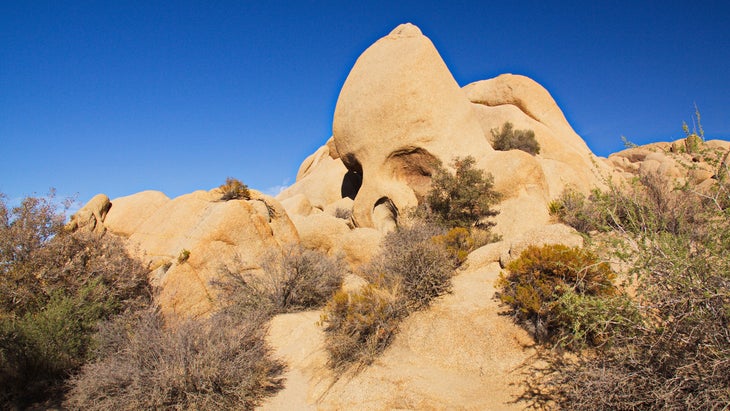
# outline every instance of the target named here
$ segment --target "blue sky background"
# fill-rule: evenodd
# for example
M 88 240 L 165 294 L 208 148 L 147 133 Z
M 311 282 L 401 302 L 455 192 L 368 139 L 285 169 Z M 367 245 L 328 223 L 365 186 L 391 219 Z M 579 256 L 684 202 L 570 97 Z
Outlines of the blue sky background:
M 161 190 L 171 197 L 220 185 L 227 176 L 235 176 L 254 188 L 270 192 L 293 182 L 300 162 L 330 137 L 332 117 L 338 93 L 352 65 L 363 50 L 403 21 L 415 23 L 433 41 L 460 85 L 510 72 L 530 76 L 549 90 L 574 128 L 601 157 L 623 149 L 621 135 L 638 144 L 682 138 L 681 121 L 691 122 L 695 103 L 700 109 L 707 138 L 730 138 L 730 1 L 502 1 L 444 2 L 404 0 L 373 2 L 318 1 L 217 1 L 213 2 L 99 1 L 0 1 L 0 190 L 12 199 L 56 188 L 60 196 L 76 195 L 82 203 L 101 191 L 113 198 L 149 189 Z

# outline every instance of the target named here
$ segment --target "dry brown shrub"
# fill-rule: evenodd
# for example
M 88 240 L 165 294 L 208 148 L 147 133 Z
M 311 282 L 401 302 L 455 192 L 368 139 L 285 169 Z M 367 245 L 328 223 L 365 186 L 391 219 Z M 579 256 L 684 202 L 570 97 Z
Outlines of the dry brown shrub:
M 329 366 L 337 371 L 342 371 L 353 363 L 368 364 L 388 346 L 397 331 L 400 320 L 407 315 L 407 310 L 402 299 L 397 290 L 390 290 L 371 284 L 353 292 L 341 291 L 334 295 L 323 311 L 321 322 L 324 326 L 326 348 L 329 355 Z
M 204 410 L 225 409 L 253 409 L 265 397 L 281 388 L 283 365 L 272 358 L 270 351 L 264 341 L 266 330 L 264 318 L 243 320 L 229 315 L 219 315 L 207 320 L 190 320 L 174 328 L 166 327 L 160 314 L 150 310 L 133 319 L 121 319 L 101 332 L 106 339 L 101 345 L 102 358 L 84 366 L 81 372 L 71 379 L 69 393 L 65 405 L 71 409 L 85 410 L 196 409 Z
M 292 312 L 321 307 L 341 286 L 344 276 L 348 270 L 346 264 L 341 258 L 331 257 L 317 250 L 311 250 L 297 244 L 284 247 L 281 251 L 273 249 L 264 256 L 261 270 L 242 270 L 235 267 L 222 267 L 222 280 L 215 283 L 224 293 L 224 304 L 233 309 L 261 311 L 265 310 L 275 313 Z
M 228 176 L 225 183 L 219 187 L 222 193 L 221 200 L 225 201 L 234 200 L 250 200 L 250 192 L 248 186 L 237 179 Z
M 450 291 L 455 262 L 448 250 L 439 241 L 433 241 L 435 237 L 443 234 L 443 229 L 416 219 L 410 226 L 402 226 L 386 236 L 381 247 L 381 252 L 373 258 L 371 262 L 362 269 L 363 276 L 371 282 L 389 289 L 398 289 L 402 295 L 408 308 L 412 311 L 428 307 L 433 299 Z

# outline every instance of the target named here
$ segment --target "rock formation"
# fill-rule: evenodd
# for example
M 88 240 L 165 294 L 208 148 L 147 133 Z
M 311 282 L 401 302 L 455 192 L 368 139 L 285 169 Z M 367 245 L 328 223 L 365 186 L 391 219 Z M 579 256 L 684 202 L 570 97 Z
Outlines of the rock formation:
M 477 166 L 493 176 L 496 190 L 503 194 L 494 230 L 504 239 L 471 252 L 464 269 L 456 275 L 453 294 L 438 300 L 430 310 L 418 313 L 407 320 L 392 347 L 368 370 L 338 379 L 326 369 L 318 311 L 284 315 L 273 319 L 270 341 L 289 365 L 287 388 L 265 406 L 269 409 L 374 409 L 513 408 L 518 365 L 530 355 L 528 335 L 499 314 L 492 287 L 501 267 L 531 244 L 560 243 L 578 247 L 583 239 L 573 230 L 550 219 L 547 204 L 568 188 L 582 192 L 657 172 L 677 183 L 688 182 L 708 187 L 728 172 L 729 143 L 691 138 L 628 149 L 604 159 L 596 157 L 578 136 L 546 89 L 527 77 L 509 74 L 459 87 L 431 41 L 414 25 L 403 24 L 368 48 L 357 60 L 344 83 L 335 108 L 332 137 L 301 164 L 295 183 L 274 199 L 252 190 L 250 200 L 221 201 L 220 190 L 200 191 L 170 199 L 160 192 L 148 191 L 112 200 L 98 194 L 72 218 L 69 229 L 106 232 L 126 238 L 130 249 L 150 265 L 150 280 L 159 287 L 158 303 L 169 317 L 205 316 L 215 308 L 216 292 L 210 282 L 219 278 L 222 265 L 239 270 L 258 270 L 264 252 L 294 243 L 344 257 L 354 268 L 374 256 L 384 233 L 396 228 L 402 215 L 419 203 L 430 188 L 432 172 L 438 163 L 448 166 L 455 157 L 474 156 Z M 535 156 L 519 150 L 497 151 L 492 147 L 492 131 L 509 121 L 518 129 L 533 130 L 542 150 Z M 350 275 L 345 287 L 356 287 L 365 280 Z M 484 397 L 485 385 L 495 396 Z
M 682 185 L 686 183 L 690 183 L 701 188 L 708 188 L 714 185 L 717 178 L 728 171 L 728 153 L 730 153 L 730 142 L 720 140 L 700 141 L 688 143 L 693 137 L 677 140 L 671 143 L 663 142 L 649 144 L 645 146 L 629 148 L 609 156 L 607 162 L 614 167 L 616 173 L 626 178 L 637 176 L 644 177 L 651 174 L 657 174 L 670 181 L 671 185 Z
M 222 266 L 240 270 L 260 268 L 262 255 L 267 251 L 300 241 L 297 232 L 284 209 L 275 199 L 252 190 L 250 200 L 220 201 L 221 193 L 219 189 L 208 191 L 197 191 L 171 200 L 159 192 L 147 191 L 114 200 L 102 225 L 111 233 L 127 238 L 129 249 L 150 266 L 152 283 L 159 288 L 158 303 L 165 314 L 172 318 L 198 316 L 208 314 L 215 307 L 216 289 L 210 282 L 219 278 Z
M 103 223 L 112 204 L 107 196 L 103 194 L 99 194 L 95 196 L 73 215 L 65 228 L 70 231 L 75 231 L 79 230 L 93 232 L 103 232 L 105 228 Z

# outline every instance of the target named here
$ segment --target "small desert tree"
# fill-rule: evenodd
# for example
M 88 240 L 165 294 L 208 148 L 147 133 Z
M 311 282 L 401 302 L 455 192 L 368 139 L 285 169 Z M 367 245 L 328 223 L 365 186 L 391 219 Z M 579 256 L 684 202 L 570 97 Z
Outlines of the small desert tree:
M 499 213 L 492 208 L 501 198 L 500 194 L 493 189 L 493 177 L 482 170 L 474 167 L 475 161 L 474 157 L 469 156 L 464 158 L 455 158 L 452 163 L 454 170 L 453 174 L 441 166 L 437 167 L 432 177 L 432 187 L 426 197 L 425 206 L 429 213 L 435 218 L 436 222 L 449 228 L 460 227 L 470 228 L 475 227 L 487 229 L 494 224 L 484 219 L 495 216 Z

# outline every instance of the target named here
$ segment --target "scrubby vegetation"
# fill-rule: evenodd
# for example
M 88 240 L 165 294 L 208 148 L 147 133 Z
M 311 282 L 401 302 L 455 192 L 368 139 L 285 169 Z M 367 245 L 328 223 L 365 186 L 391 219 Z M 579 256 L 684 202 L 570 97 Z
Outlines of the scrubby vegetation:
M 433 173 L 431 190 L 427 194 L 424 202 L 421 207 L 420 216 L 448 228 L 461 227 L 470 229 L 474 227 L 488 230 L 493 224 L 487 219 L 498 214 L 493 208 L 501 199 L 500 194 L 493 189 L 493 177 L 484 173 L 481 169 L 475 168 L 475 158 L 469 157 L 454 159 L 452 166 L 454 170 L 453 174 L 443 167 L 437 167 Z
M 516 318 L 528 326 L 538 342 L 559 344 L 564 346 L 579 347 L 586 345 L 599 345 L 614 328 L 624 325 L 623 317 L 627 316 L 626 300 L 620 297 L 614 283 L 615 275 L 608 263 L 599 261 L 596 255 L 584 249 L 556 244 L 541 246 L 529 246 L 520 256 L 507 265 L 507 274 L 501 274 L 497 284 L 500 289 L 499 299 L 511 307 Z M 614 316 L 607 312 L 601 313 L 602 309 L 608 310 L 609 308 L 624 316 Z
M 509 122 L 505 122 L 501 129 L 492 129 L 491 133 L 493 137 L 493 148 L 500 151 L 517 150 L 521 150 L 533 155 L 539 154 L 540 150 L 539 144 L 535 138 L 535 134 L 533 130 L 515 130 L 513 124 Z
M 190 320 L 172 327 L 166 324 L 159 313 L 151 309 L 130 317 L 122 317 L 102 328 L 100 335 L 99 360 L 88 364 L 70 382 L 71 388 L 65 405 L 72 409 L 85 410 L 197 409 L 201 410 L 224 409 L 252 409 L 261 402 L 262 398 L 281 388 L 283 364 L 273 359 L 264 341 L 266 317 L 239 317 L 224 311 L 206 320 Z
M 273 250 L 264 256 L 261 271 L 246 270 L 237 265 L 221 268 L 221 280 L 215 283 L 219 290 L 219 311 L 209 319 L 188 320 L 180 324 L 170 325 L 152 308 L 140 313 L 118 319 L 102 328 L 98 360 L 85 366 L 80 374 L 73 379 L 67 404 L 75 409 L 108 409 L 112 407 L 132 410 L 141 409 L 252 409 L 264 398 L 282 387 L 283 364 L 273 359 L 264 341 L 268 320 L 275 314 L 321 307 L 341 286 L 343 276 L 346 271 L 343 261 L 299 246 L 289 246 L 281 250 Z
M 321 320 L 326 333 L 326 344 L 330 357 L 330 365 L 337 370 L 342 370 L 352 363 L 369 363 L 387 347 L 398 329 L 398 325 L 409 313 L 429 306 L 433 299 L 450 291 L 454 267 L 446 249 L 435 241 L 434 237 L 443 233 L 443 229 L 417 219 L 409 225 L 400 227 L 386 236 L 381 247 L 381 251 L 371 262 L 361 269 L 360 273 L 370 284 L 358 290 L 348 292 L 340 291 L 325 307 Z
M 328 303 L 321 318 L 326 336 L 326 346 L 329 356 L 329 366 L 340 372 L 353 363 L 368 364 L 389 345 L 397 331 L 399 322 L 408 314 L 399 290 L 376 285 L 370 284 L 356 291 L 339 291 Z
M 146 279 L 146 269 L 129 256 L 120 242 L 113 237 L 94 234 L 68 233 L 63 231 L 64 215 L 56 211 L 59 205 L 51 197 L 27 197 L 17 207 L 9 207 L 2 196 L 0 203 L 0 385 L 1 389 L 0 400 L 3 408 L 22 408 L 58 395 L 67 376 L 93 357 L 94 335 L 99 324 L 117 314 L 136 310 L 149 304 L 151 294 Z
M 60 407 L 83 410 L 122 409 L 252 409 L 266 396 L 281 388 L 283 365 L 273 359 L 264 341 L 267 320 L 274 311 L 263 307 L 257 310 L 241 309 L 242 300 L 231 298 L 237 294 L 221 293 L 223 307 L 216 315 L 206 319 L 189 320 L 180 324 L 167 324 L 155 307 L 147 277 L 148 269 L 129 255 L 120 240 L 110 234 L 72 233 L 63 229 L 64 217 L 53 198 L 28 197 L 18 207 L 8 207 L 3 196 L 0 205 L 0 409 Z M 340 270 L 324 263 L 321 269 L 331 269 L 337 279 L 322 284 L 324 276 L 304 275 L 305 281 L 285 270 L 293 266 L 301 273 L 311 269 L 311 256 L 304 251 L 281 258 L 286 283 L 282 288 L 292 297 L 282 299 L 287 307 L 309 306 L 316 296 L 322 304 L 339 286 Z M 190 256 L 183 249 L 181 261 Z M 271 266 L 280 269 L 272 259 Z
M 623 288 L 632 298 L 624 298 L 618 308 L 609 302 L 615 297 L 599 295 L 592 297 L 589 311 L 581 304 L 574 306 L 575 296 L 560 305 L 573 315 L 587 311 L 590 315 L 581 318 L 584 329 L 605 330 L 606 319 L 621 325 L 601 334 L 596 347 L 565 357 L 552 349 L 547 356 L 549 367 L 531 382 L 530 397 L 538 403 L 547 399 L 566 409 L 585 410 L 673 409 L 714 410 L 726 409 L 730 403 L 730 257 L 730 221 L 727 208 L 722 205 L 727 192 L 722 173 L 718 172 L 713 187 L 676 186 L 659 175 L 646 175 L 625 186 L 611 185 L 607 191 L 595 191 L 588 197 L 568 192 L 551 205 L 551 211 L 567 223 L 584 233 L 591 244 L 620 267 Z M 720 170 L 728 165 L 722 162 L 717 164 Z M 563 332 L 575 332 L 568 325 Z
M 455 266 L 451 261 L 449 253 L 444 246 L 434 239 L 438 236 L 443 234 L 443 230 L 420 221 L 415 221 L 409 226 L 402 226 L 399 230 L 389 233 L 383 241 L 382 250 L 362 271 L 363 275 L 372 283 L 391 290 L 398 290 L 404 300 L 407 307 L 412 311 L 421 309 L 429 306 L 433 299 L 450 291 L 452 277 Z
M 485 219 L 497 214 L 492 208 L 501 197 L 492 189 L 491 176 L 485 176 L 482 171 L 474 168 L 474 158 L 454 160 L 454 175 L 439 166 L 433 177 L 431 191 L 427 194 L 424 204 L 406 221 L 401 221 L 398 228 L 386 236 L 381 246 L 381 251 L 358 273 L 370 283 L 357 291 L 340 292 L 326 305 L 321 319 L 326 335 L 326 346 L 329 353 L 331 368 L 342 371 L 353 363 L 368 364 L 389 345 L 398 329 L 399 323 L 412 312 L 428 308 L 436 297 L 450 292 L 453 272 L 466 258 L 469 252 L 495 238 L 489 231 L 492 223 Z
M 231 177 L 227 177 L 225 183 L 218 188 L 222 191 L 221 200 L 225 201 L 234 200 L 250 200 L 250 191 L 247 185 L 243 183 L 239 180 Z
M 348 270 L 345 262 L 340 258 L 331 257 L 320 251 L 307 249 L 300 245 L 290 245 L 280 250 L 272 250 L 263 257 L 262 272 L 250 270 L 242 270 L 238 267 L 222 267 L 222 279 L 217 284 L 225 296 L 224 301 L 231 307 L 239 310 L 263 312 L 274 314 L 320 308 L 341 288 L 343 278 Z

